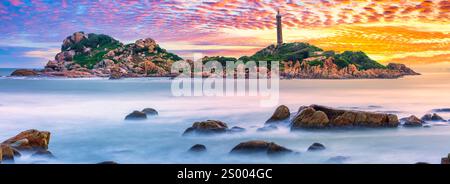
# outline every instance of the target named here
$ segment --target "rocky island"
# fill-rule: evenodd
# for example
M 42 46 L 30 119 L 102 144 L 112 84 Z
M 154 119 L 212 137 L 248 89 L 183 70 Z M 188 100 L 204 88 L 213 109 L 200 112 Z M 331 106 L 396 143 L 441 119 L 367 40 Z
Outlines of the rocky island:
M 183 60 L 181 57 L 162 48 L 152 38 L 141 39 L 129 44 L 124 44 L 108 35 L 81 32 L 77 32 L 63 40 L 61 52 L 56 55 L 54 60 L 50 60 L 42 70 L 34 70 L 20 69 L 13 72 L 11 76 L 33 76 L 77 78 L 86 77 L 107 77 L 114 79 L 129 77 L 170 77 L 177 76 L 177 73 L 171 73 L 171 67 L 174 62 Z M 285 43 L 278 45 L 271 45 L 257 52 L 251 56 L 243 56 L 238 59 L 230 57 L 224 57 L 220 56 L 203 58 L 201 62 L 218 61 L 225 67 L 227 62 L 243 61 L 244 63 L 250 61 L 280 61 L 281 78 L 322 79 L 345 79 L 368 78 L 398 78 L 407 75 L 419 75 L 416 72 L 402 64 L 391 63 L 385 66 L 371 59 L 363 52 L 346 51 L 342 53 L 336 53 L 332 51 L 325 51 L 315 46 L 305 43 L 295 42 L 297 43 Z M 186 60 L 189 64 L 193 61 Z

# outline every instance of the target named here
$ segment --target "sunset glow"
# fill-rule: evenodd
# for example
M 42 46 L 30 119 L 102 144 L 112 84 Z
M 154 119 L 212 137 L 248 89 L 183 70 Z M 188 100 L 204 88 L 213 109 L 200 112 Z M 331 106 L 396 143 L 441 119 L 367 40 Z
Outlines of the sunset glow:
M 384 63 L 394 60 L 398 62 L 419 62 L 416 58 L 422 58 L 422 63 L 447 61 L 450 53 L 450 21 L 449 16 L 450 2 L 446 0 L 395 0 L 391 1 L 375 0 L 349 0 L 265 1 L 261 0 L 243 1 L 239 0 L 199 1 L 151 1 L 143 0 L 127 1 L 123 0 L 109 1 L 75 1 L 63 0 L 59 2 L 39 0 L 11 0 L 0 3 L 0 52 L 5 53 L 9 51 L 13 54 L 32 59 L 41 64 L 56 52 L 62 40 L 73 32 L 80 31 L 108 34 L 125 42 L 131 42 L 140 38 L 150 37 L 166 48 L 184 57 L 191 57 L 193 53 L 201 53 L 205 55 L 214 55 L 237 56 L 248 55 L 268 45 L 276 42 L 275 19 L 276 9 L 280 9 L 283 16 L 284 36 L 286 42 L 300 41 L 312 43 L 327 50 L 343 51 L 348 50 L 362 50 L 374 59 Z M 5 54 L 1 57 L 0 66 L 14 66 Z M 20 65 L 26 65 L 25 59 Z

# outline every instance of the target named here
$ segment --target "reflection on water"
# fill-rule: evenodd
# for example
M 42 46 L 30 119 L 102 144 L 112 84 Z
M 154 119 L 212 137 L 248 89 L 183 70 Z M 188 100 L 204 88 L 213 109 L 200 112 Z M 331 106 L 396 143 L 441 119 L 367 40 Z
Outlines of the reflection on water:
M 33 128 L 52 131 L 50 149 L 58 159 L 52 160 L 41 160 L 25 155 L 15 161 L 19 163 L 93 163 L 108 160 L 113 160 L 122 163 L 325 163 L 329 158 L 339 156 L 349 157 L 343 163 L 408 163 L 423 162 L 440 163 L 440 158 L 450 152 L 450 126 L 437 126 L 411 129 L 403 128 L 375 130 L 371 129 L 314 131 L 303 131 L 292 133 L 285 127 L 271 132 L 259 132 L 255 131 L 268 119 L 275 108 L 263 108 L 259 106 L 260 97 L 173 97 L 170 93 L 170 79 L 129 79 L 114 81 L 103 79 L 25 79 L 0 78 L 0 140 L 4 140 L 24 130 Z M 433 109 L 450 108 L 450 74 L 444 73 L 429 74 L 393 80 L 283 80 L 280 84 L 280 104 L 287 105 L 294 113 L 301 105 L 319 104 L 348 109 L 395 113 L 402 117 L 413 115 L 421 116 Z M 273 141 L 303 154 L 279 158 L 230 156 L 228 152 L 239 142 L 256 139 Z M 228 135 L 201 137 L 181 137 L 182 132 L 194 122 L 208 119 L 217 119 L 228 123 L 230 127 L 237 126 L 248 128 L 245 133 Z M 132 110 L 140 110 L 146 107 L 152 107 L 159 111 L 160 116 L 141 122 L 126 122 L 122 119 Z M 208 152 L 200 156 L 192 155 L 185 152 L 196 143 L 207 145 Z M 322 152 L 307 153 L 306 149 L 314 142 L 321 142 L 328 148 Z M 441 112 L 444 118 L 450 118 L 450 112 Z

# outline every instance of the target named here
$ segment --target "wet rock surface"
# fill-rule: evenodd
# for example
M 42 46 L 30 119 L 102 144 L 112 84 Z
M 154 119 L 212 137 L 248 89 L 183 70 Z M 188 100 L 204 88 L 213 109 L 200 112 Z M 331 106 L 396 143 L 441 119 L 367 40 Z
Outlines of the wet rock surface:
M 37 155 L 49 155 L 50 151 L 48 151 L 48 147 L 50 139 L 50 132 L 46 131 L 41 131 L 34 129 L 29 129 L 31 130 L 24 131 L 18 134 L 17 135 L 6 140 L 0 144 L 0 162 L 5 161 L 14 161 L 14 158 L 22 156 L 22 151 L 26 153 L 31 152 L 32 156 Z
M 183 134 L 183 135 L 198 134 L 215 134 L 226 133 L 228 130 L 228 125 L 225 123 L 220 121 L 214 120 L 206 120 L 208 121 L 199 122 L 195 122 L 191 127 L 187 128 Z
M 125 118 L 125 120 L 146 120 L 147 118 L 147 114 L 143 112 L 139 111 L 133 111 L 132 113 L 128 114 Z
M 284 105 L 280 105 L 275 111 L 271 117 L 271 118 L 266 121 L 267 125 L 269 123 L 274 123 L 282 121 L 289 119 L 290 115 L 290 111 L 288 107 Z
M 403 126 L 408 127 L 422 127 L 422 126 L 425 122 L 417 117 L 413 115 L 407 118 L 402 119 L 404 122 Z
M 196 153 L 202 152 L 206 152 L 207 150 L 206 146 L 201 144 L 197 144 L 193 146 L 187 151 L 191 152 Z
M 427 114 L 425 115 L 420 119 L 423 121 L 446 121 L 446 120 L 442 118 L 442 117 L 435 113 L 431 114 Z
M 321 151 L 326 149 L 326 148 L 323 144 L 319 143 L 313 143 L 308 149 L 307 151 L 313 152 L 316 151 Z
M 158 116 L 158 111 L 154 110 L 156 109 L 150 108 L 146 108 L 141 111 L 142 112 L 144 113 L 148 116 Z
M 347 110 L 337 109 L 329 107 L 318 105 L 312 105 L 308 107 L 301 107 L 298 113 L 293 119 L 291 123 L 291 130 L 302 129 L 317 129 L 328 128 L 351 127 L 397 127 L 400 123 L 397 116 L 393 114 L 380 113 L 360 111 Z

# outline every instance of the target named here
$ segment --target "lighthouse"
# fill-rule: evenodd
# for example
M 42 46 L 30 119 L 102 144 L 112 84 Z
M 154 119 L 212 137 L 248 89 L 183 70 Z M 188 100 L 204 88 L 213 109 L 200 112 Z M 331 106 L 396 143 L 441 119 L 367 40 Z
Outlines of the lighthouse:
M 282 46 L 283 42 L 282 31 L 282 17 L 279 10 L 278 9 L 276 17 L 277 23 L 277 45 L 278 47 Z

